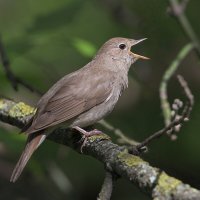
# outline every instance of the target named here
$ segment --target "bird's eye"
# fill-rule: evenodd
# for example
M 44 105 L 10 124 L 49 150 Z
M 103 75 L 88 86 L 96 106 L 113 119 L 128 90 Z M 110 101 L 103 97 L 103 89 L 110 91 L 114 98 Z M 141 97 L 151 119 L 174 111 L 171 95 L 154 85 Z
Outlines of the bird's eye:
M 126 45 L 122 43 L 122 44 L 119 45 L 119 47 L 122 51 L 123 50 L 126 48 Z

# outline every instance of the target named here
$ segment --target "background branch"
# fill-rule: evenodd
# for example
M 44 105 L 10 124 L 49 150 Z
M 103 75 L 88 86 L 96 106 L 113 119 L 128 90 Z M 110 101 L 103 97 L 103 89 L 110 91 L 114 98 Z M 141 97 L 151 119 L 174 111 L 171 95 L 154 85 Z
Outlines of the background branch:
M 4 71 L 5 71 L 5 74 L 7 78 L 10 82 L 12 86 L 14 89 L 14 90 L 18 91 L 18 85 L 22 85 L 25 88 L 32 92 L 34 92 L 40 96 L 41 94 L 42 96 L 42 92 L 41 92 L 37 89 L 32 86 L 17 76 L 13 73 L 10 66 L 10 62 L 8 57 L 4 46 L 0 35 L 0 57 Z
M 169 0 L 170 4 L 170 9 L 174 17 L 176 17 L 176 18 L 183 29 L 184 32 L 188 37 L 192 43 L 195 48 L 196 51 L 199 57 L 200 57 L 200 45 L 199 40 L 190 23 L 185 14 L 185 10 L 188 3 L 188 0 L 182 0 L 182 1 L 180 4 L 178 0 Z
M 165 125 L 168 126 L 171 121 L 171 110 L 170 105 L 168 100 L 167 89 L 168 83 L 171 77 L 173 76 L 180 64 L 183 60 L 193 48 L 193 46 L 190 42 L 189 44 L 185 45 L 180 51 L 176 57 L 169 66 L 165 72 L 162 78 L 159 91 L 160 91 L 160 95 L 161 107 L 163 113 Z
M 165 134 L 171 135 L 173 139 L 176 136 L 172 134 L 174 131 L 175 129 L 178 133 L 183 122 L 187 122 L 189 120 L 190 114 L 194 104 L 194 98 L 187 84 L 187 83 L 181 75 L 178 75 L 177 77 L 180 84 L 184 92 L 187 99 L 187 101 L 184 106 L 181 114 L 179 114 L 179 109 L 182 108 L 183 104 L 179 99 L 175 99 L 174 103 L 172 106 L 172 111 L 170 109 L 170 117 L 172 112 L 173 113 L 174 113 L 174 116 L 172 121 L 164 128 L 153 134 L 142 142 L 143 143 L 138 144 L 137 147 L 138 150 L 143 147 L 147 145 L 152 141 L 155 139 L 160 137 Z M 177 128 L 178 125 L 178 130 Z
M 101 190 L 99 194 L 99 198 L 98 196 L 97 200 L 110 200 L 113 188 L 114 181 L 114 177 L 112 173 L 108 171 L 106 171 L 105 176 L 104 182 L 102 186 Z
M 117 141 L 122 144 L 128 144 L 126 145 L 137 146 L 135 145 L 140 144 L 134 140 L 133 139 L 126 136 L 120 129 L 115 127 L 111 124 L 105 120 L 103 119 L 97 123 L 101 124 L 104 128 L 105 128 L 110 131 L 111 131 L 118 137 Z

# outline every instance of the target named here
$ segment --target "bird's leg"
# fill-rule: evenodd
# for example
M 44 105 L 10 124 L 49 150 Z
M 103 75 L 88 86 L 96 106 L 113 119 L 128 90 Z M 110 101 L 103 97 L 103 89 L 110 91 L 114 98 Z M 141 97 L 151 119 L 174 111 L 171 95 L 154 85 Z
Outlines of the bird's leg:
M 83 142 L 80 149 L 81 151 L 82 154 L 82 150 L 86 143 L 88 138 L 92 136 L 102 134 L 102 132 L 96 129 L 89 131 L 87 131 L 77 126 L 75 126 L 72 128 L 78 131 L 82 134 L 83 134 L 83 138 L 82 136 Z

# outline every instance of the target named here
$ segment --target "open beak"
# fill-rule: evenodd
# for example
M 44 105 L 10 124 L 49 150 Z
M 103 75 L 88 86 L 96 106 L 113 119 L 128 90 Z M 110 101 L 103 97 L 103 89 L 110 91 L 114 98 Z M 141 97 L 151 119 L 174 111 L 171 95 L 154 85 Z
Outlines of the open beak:
M 134 60 L 143 59 L 147 60 L 150 59 L 150 58 L 136 54 L 130 51 L 130 54 L 133 56 Z M 147 39 L 148 38 L 144 38 L 139 40 L 134 40 L 133 45 L 131 46 L 133 46 Z
M 132 53 L 131 51 L 131 53 L 135 60 L 136 59 L 143 59 L 147 60 L 151 58 L 149 58 L 144 56 L 142 56 L 138 54 Z

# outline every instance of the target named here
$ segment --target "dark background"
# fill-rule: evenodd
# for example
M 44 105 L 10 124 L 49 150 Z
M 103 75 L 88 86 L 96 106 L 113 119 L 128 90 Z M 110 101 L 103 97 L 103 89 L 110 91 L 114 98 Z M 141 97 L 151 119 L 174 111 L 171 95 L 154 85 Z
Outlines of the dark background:
M 139 61 L 130 69 L 129 78 L 129 88 L 123 95 L 114 111 L 106 120 L 119 128 L 130 137 L 140 141 L 146 137 L 164 126 L 159 97 L 159 87 L 162 75 L 181 49 L 189 40 L 175 18 L 169 15 L 167 11 L 169 1 L 147 0 L 128 0 L 124 1 L 104 0 L 61 0 L 57 1 L 51 0 L 36 1 L 26 0 L 0 0 L 0 32 L 10 60 L 13 72 L 44 93 L 51 85 L 65 74 L 79 68 L 89 62 L 99 47 L 110 38 L 118 36 L 138 39 L 148 37 L 146 41 L 135 47 L 134 52 L 150 57 L 151 61 Z M 50 200 L 57 199 L 95 199 L 101 187 L 104 177 L 104 169 L 102 164 L 90 157 L 78 154 L 72 150 L 63 146 L 46 141 L 34 155 L 17 183 L 9 183 L 10 174 L 25 144 L 25 136 L 16 134 L 20 130 L 0 122 L 0 199 L 46 199 Z M 195 97 L 195 104 L 190 121 L 184 126 L 179 134 L 178 140 L 173 142 L 167 137 L 163 137 L 149 145 L 149 152 L 142 157 L 152 165 L 162 169 L 172 176 L 176 177 L 193 186 L 200 189 L 200 135 L 199 131 L 200 113 L 200 93 L 199 89 L 200 79 L 200 65 L 199 58 L 193 50 L 180 65 L 177 73 L 182 74 L 188 82 Z M 39 97 L 20 86 L 19 92 L 14 91 L 5 76 L 2 66 L 0 66 L 0 94 L 17 101 L 23 101 L 34 106 Z M 113 194 L 113 199 L 139 199 L 144 200 L 149 199 L 134 186 L 125 180 L 121 179 L 116 182 Z M 200 37 L 200 27 L 199 23 L 200 15 L 199 9 L 200 1 L 190 1 L 187 7 L 186 14 L 196 33 Z M 170 102 L 177 97 L 183 97 L 175 75 L 170 82 L 168 90 Z M 110 134 L 114 141 L 117 136 Z

